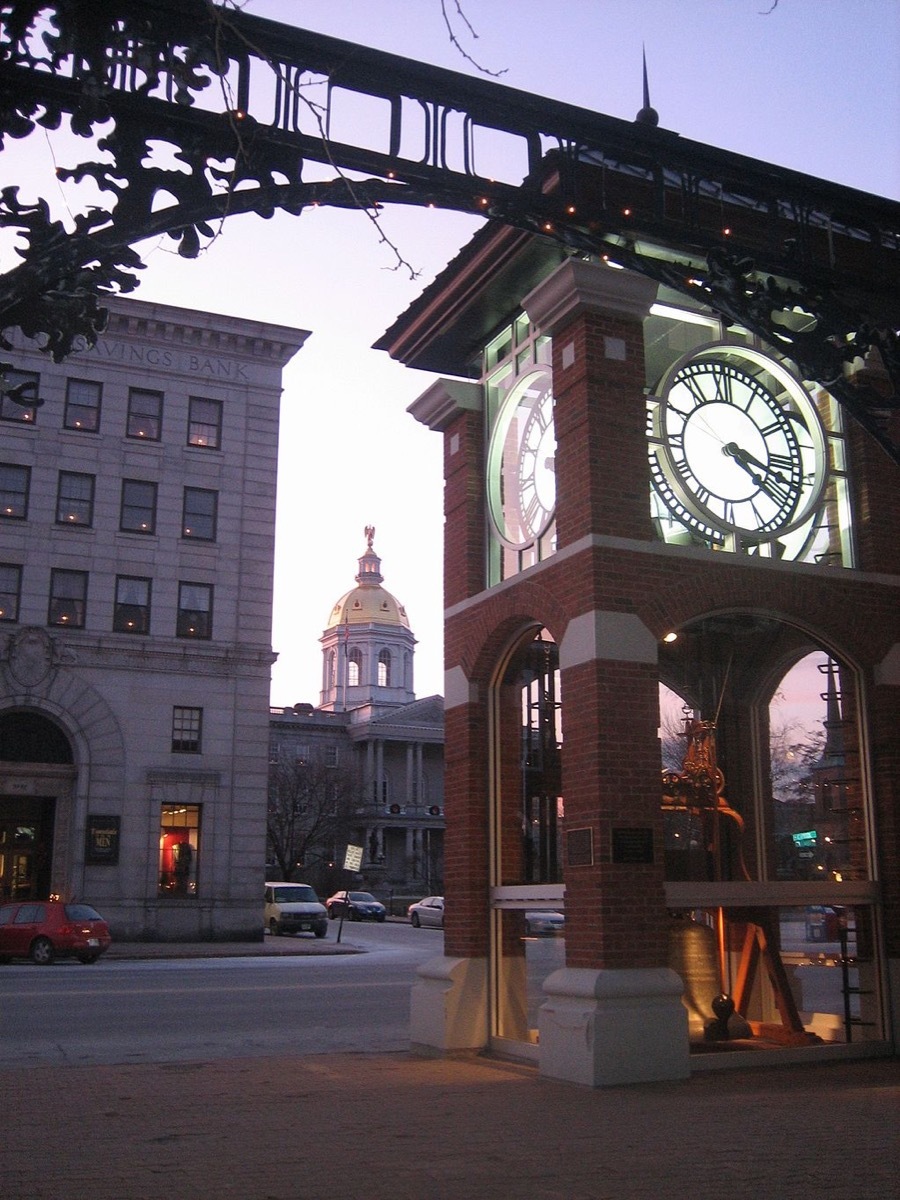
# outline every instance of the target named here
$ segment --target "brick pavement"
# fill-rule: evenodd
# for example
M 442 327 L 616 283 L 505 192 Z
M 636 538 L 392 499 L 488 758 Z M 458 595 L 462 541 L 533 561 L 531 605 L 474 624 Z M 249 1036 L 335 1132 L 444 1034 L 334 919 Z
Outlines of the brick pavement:
M 481 1058 L 429 1059 L 400 1054 L 348 1055 L 69 1068 L 46 1066 L 1 1070 L 0 1193 L 4 1200 L 215 1200 L 489 1200 L 744 1200 L 883 1200 L 896 1194 L 900 1153 L 900 1062 L 885 1060 L 704 1072 L 685 1082 L 592 1090 L 542 1079 L 531 1069 Z

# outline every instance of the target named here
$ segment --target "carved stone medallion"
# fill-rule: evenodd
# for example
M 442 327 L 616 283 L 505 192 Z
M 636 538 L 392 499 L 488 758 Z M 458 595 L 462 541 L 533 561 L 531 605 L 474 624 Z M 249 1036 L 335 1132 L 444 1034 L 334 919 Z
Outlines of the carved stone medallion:
M 16 632 L 8 641 L 8 660 L 10 673 L 20 685 L 27 687 L 33 687 L 41 683 L 48 675 L 52 666 L 54 657 L 54 647 L 52 639 L 44 630 L 37 627 L 25 627 Z

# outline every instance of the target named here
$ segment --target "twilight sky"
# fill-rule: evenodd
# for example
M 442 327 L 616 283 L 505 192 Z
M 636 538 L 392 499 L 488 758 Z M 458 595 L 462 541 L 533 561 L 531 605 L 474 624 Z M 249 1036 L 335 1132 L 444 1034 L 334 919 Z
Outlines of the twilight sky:
M 387 588 L 406 606 L 417 639 L 415 692 L 420 696 L 443 692 L 441 438 L 414 422 L 405 409 L 434 379 L 396 364 L 369 347 L 478 228 L 479 221 L 456 214 L 401 208 L 385 213 L 384 230 L 419 276 L 395 270 L 393 256 L 363 214 L 321 208 L 298 217 L 235 217 L 197 262 L 178 259 L 167 240 L 142 245 L 146 265 L 136 297 L 309 329 L 312 335 L 286 372 L 282 419 L 273 645 L 280 655 L 273 672 L 272 704 L 319 700 L 321 654 L 318 641 L 335 600 L 352 586 L 368 523 L 374 525 Z M 896 0 L 777 0 L 658 0 L 444 0 L 461 47 L 502 84 L 631 121 L 641 105 L 641 51 L 646 48 L 652 102 L 663 126 L 688 138 L 896 199 L 900 197 L 900 8 Z M 246 0 L 248 12 L 468 74 L 478 73 L 449 39 L 440 0 Z M 55 190 L 49 146 L 41 134 L 0 154 L 0 186 L 18 182 L 24 199 Z M 7 245 L 0 244 L 0 271 L 12 263 Z M 475 41 L 457 10 L 460 6 L 477 36 Z

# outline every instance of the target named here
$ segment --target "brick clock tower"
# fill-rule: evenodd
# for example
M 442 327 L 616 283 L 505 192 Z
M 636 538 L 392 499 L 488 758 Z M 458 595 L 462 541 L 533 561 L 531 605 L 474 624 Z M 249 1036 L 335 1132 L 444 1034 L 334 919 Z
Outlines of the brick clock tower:
M 544 1075 L 593 1085 L 677 1078 L 727 1053 L 735 1065 L 790 1050 L 812 1056 L 890 1053 L 897 1026 L 900 938 L 897 829 L 900 776 L 900 471 L 821 386 L 803 380 L 782 347 L 766 344 L 722 314 L 608 260 L 572 255 L 532 234 L 489 223 L 377 344 L 406 365 L 440 374 L 409 410 L 444 439 L 445 499 L 446 918 L 444 954 L 423 966 L 413 992 L 411 1042 L 434 1052 L 489 1048 L 535 1061 Z M 814 785 L 826 721 L 841 724 L 841 757 L 825 799 Z M 533 936 L 547 910 L 565 913 L 565 938 Z M 849 369 L 877 380 L 880 363 L 856 361 Z M 786 723 L 780 703 L 808 706 Z M 664 771 L 660 745 L 675 755 Z

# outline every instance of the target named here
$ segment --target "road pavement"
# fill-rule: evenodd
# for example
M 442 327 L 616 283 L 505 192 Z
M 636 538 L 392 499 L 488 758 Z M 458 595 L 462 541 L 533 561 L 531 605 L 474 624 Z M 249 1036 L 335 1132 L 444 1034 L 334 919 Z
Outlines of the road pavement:
M 900 1142 L 900 1061 L 883 1059 L 702 1072 L 683 1082 L 592 1090 L 541 1078 L 533 1068 L 480 1056 L 429 1058 L 403 1053 L 287 1055 L 273 1058 L 87 1066 L 38 1066 L 0 1069 L 3 1127 L 0 1137 L 0 1195 L 6 1200 L 331 1200 L 683 1200 L 882 1200 L 896 1195 Z

